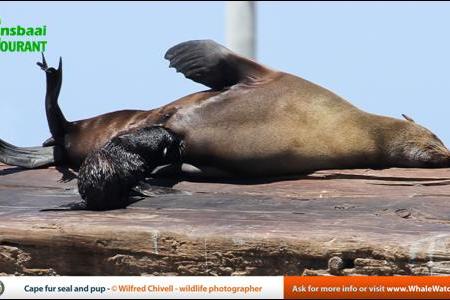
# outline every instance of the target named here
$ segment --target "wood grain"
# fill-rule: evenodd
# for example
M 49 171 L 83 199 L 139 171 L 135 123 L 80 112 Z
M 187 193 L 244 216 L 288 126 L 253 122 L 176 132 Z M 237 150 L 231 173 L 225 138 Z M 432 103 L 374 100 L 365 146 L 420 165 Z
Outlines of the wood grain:
M 163 193 L 137 202 L 125 209 L 103 212 L 73 211 L 40 211 L 79 201 L 75 180 L 60 183 L 61 173 L 55 169 L 24 170 L 2 165 L 0 169 L 0 274 L 51 275 L 309 275 L 450 275 L 450 169 L 328 170 L 294 178 L 281 178 L 261 180 L 234 180 L 226 182 L 204 182 L 157 180 L 158 184 L 166 185 L 182 192 Z

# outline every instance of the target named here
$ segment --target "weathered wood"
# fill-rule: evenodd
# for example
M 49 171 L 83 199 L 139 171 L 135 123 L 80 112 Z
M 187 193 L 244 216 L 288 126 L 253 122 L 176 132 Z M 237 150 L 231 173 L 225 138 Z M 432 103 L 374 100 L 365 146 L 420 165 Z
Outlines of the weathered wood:
M 40 211 L 80 200 L 75 181 L 59 182 L 61 175 L 56 169 L 23 170 L 7 166 L 0 166 L 0 274 L 116 275 L 270 275 L 296 274 L 317 275 L 369 275 L 450 274 L 450 169 L 329 170 L 297 178 L 219 182 L 158 181 L 187 193 L 172 193 L 154 196 L 135 203 L 126 209 L 104 212 L 70 211 Z

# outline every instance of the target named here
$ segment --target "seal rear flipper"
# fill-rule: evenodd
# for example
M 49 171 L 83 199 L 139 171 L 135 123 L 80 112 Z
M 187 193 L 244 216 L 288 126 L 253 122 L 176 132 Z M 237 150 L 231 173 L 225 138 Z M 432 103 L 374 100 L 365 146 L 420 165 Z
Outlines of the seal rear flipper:
M 81 165 L 78 175 L 78 188 L 81 196 L 86 202 L 88 209 L 95 210 L 102 210 L 123 208 L 130 204 L 129 194 L 131 189 L 141 180 L 145 178 L 155 167 L 165 164 L 179 162 L 182 148 L 180 139 L 172 132 L 162 127 L 145 127 L 132 132 L 115 137 L 101 148 L 90 153 Z
M 264 78 L 273 71 L 251 60 L 238 55 L 221 45 L 211 40 L 194 40 L 181 43 L 169 49 L 166 53 L 164 57 L 171 62 L 169 67 L 174 67 L 177 71 L 183 73 L 185 77 L 214 89 L 219 90 L 236 84 L 242 82 L 250 81 Z
M 0 140 L 0 161 L 4 163 L 9 165 L 22 167 L 31 169 L 36 168 L 54 165 L 57 161 L 58 152 L 56 147 L 18 147 L 10 144 L 1 139 Z

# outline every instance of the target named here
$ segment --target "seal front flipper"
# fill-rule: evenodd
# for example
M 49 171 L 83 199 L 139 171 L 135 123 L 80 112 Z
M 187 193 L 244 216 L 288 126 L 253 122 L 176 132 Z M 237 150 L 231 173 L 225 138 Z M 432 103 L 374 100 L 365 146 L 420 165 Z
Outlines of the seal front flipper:
M 86 202 L 88 209 L 95 210 L 102 210 L 123 208 L 130 204 L 129 199 L 129 192 L 138 182 L 146 177 L 155 167 L 166 164 L 173 163 L 179 163 L 181 159 L 181 155 L 182 143 L 178 136 L 163 127 L 154 126 L 139 129 L 133 132 L 120 135 L 115 137 L 101 148 L 90 153 L 81 165 L 78 176 L 79 177 L 78 186 L 80 194 Z
M 191 193 L 183 191 L 169 187 L 161 186 L 157 185 L 153 185 L 147 182 L 143 181 L 141 181 L 135 186 L 131 189 L 132 192 L 138 196 L 149 197 L 153 197 L 161 195 L 171 195 L 175 194 L 186 195 L 191 195 Z
M 57 69 L 48 66 L 43 53 L 42 53 L 42 62 L 38 62 L 37 64 L 46 74 L 46 87 L 45 106 L 48 124 L 52 136 L 57 143 L 62 141 L 66 132 L 67 121 L 64 116 L 60 108 L 58 103 L 58 99 L 60 92 L 62 84 L 62 58 L 59 59 L 59 64 Z
M 7 164 L 27 168 L 36 168 L 48 166 L 60 163 L 62 160 L 62 147 L 58 146 L 56 136 L 59 137 L 63 134 L 65 126 L 67 122 L 58 106 L 57 101 L 61 87 L 62 81 L 62 60 L 60 59 L 58 70 L 48 66 L 43 54 L 42 53 L 42 62 L 37 63 L 39 67 L 46 72 L 47 88 L 45 103 L 46 107 L 47 117 L 52 137 L 45 142 L 42 147 L 17 147 L 6 142 L 0 139 L 0 161 Z
M 219 90 L 243 82 L 261 79 L 268 76 L 273 71 L 251 60 L 238 55 L 221 45 L 211 40 L 194 40 L 181 43 L 169 49 L 164 56 L 170 63 L 169 67 L 174 67 L 177 71 L 183 73 L 185 77 L 214 89 Z

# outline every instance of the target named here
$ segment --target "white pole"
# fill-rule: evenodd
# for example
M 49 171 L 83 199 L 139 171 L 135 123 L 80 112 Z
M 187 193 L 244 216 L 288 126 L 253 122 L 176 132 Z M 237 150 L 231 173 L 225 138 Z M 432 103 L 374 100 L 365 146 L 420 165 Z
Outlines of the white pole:
M 239 54 L 251 58 L 256 58 L 256 20 L 255 5 L 254 1 L 226 1 L 226 41 L 227 47 Z

